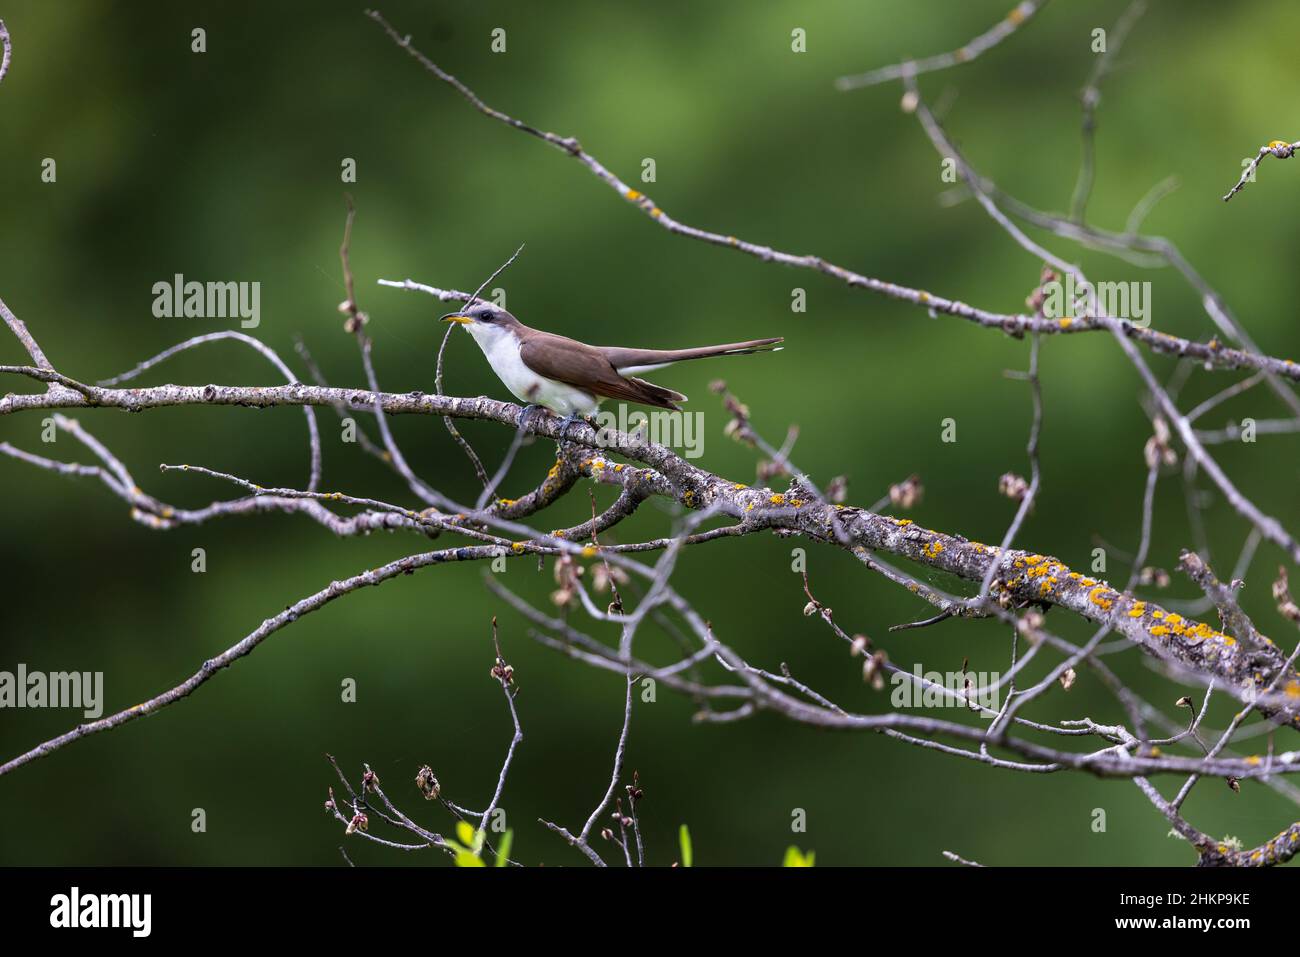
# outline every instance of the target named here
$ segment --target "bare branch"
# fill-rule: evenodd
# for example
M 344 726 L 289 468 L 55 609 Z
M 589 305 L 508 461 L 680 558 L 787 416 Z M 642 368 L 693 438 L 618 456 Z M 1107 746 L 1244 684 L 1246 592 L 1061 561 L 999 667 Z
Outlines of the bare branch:
M 1246 165 L 1238 182 L 1221 198 L 1226 202 L 1243 189 L 1248 182 L 1253 182 L 1255 171 L 1261 160 L 1270 155 L 1280 159 L 1290 159 L 1300 147 L 1300 141 L 1291 143 L 1281 140 L 1273 140 L 1259 149 L 1255 157 Z
M 954 51 L 919 60 L 912 60 L 880 68 L 863 74 L 840 77 L 835 84 L 838 89 L 846 91 L 870 86 L 923 73 L 941 70 L 972 61 L 1013 34 L 1047 4 L 1047 0 L 1022 0 L 1001 20 L 988 30 Z
M 1076 222 L 1083 222 L 1094 179 L 1094 169 L 1096 109 L 1101 100 L 1100 84 L 1111 68 L 1114 60 L 1135 23 L 1145 12 L 1145 0 L 1132 0 L 1107 37 L 1106 47 L 1097 57 L 1087 83 L 1081 94 L 1083 155 L 1070 207 L 1070 218 Z
M 11 64 L 12 54 L 12 44 L 10 35 L 3 21 L 4 20 L 0 20 L 0 43 L 3 47 L 3 51 L 0 54 L 0 81 L 1 83 L 7 74 Z

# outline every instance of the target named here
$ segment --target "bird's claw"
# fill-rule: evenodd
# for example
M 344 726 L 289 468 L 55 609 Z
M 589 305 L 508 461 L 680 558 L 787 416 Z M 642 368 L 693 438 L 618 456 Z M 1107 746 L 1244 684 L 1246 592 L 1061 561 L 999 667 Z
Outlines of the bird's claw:
M 560 432 L 559 439 L 562 441 L 567 441 L 567 434 L 569 427 L 576 423 L 587 423 L 587 417 L 575 413 L 571 413 L 560 420 Z
M 525 405 L 518 419 L 518 429 L 522 432 L 527 432 L 533 417 L 542 410 L 541 406 L 534 403 L 530 403 Z

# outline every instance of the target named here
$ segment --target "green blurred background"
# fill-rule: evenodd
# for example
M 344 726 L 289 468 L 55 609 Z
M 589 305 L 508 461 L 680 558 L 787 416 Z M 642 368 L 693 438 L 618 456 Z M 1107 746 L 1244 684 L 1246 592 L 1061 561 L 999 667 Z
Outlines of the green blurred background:
M 358 203 L 352 258 L 384 388 L 432 391 L 438 303 L 374 284 L 379 276 L 472 288 L 523 241 L 528 249 L 501 281 L 523 321 L 592 341 L 666 347 L 784 334 L 785 352 L 658 373 L 705 414 L 705 468 L 752 483 L 755 454 L 721 435 L 727 418 L 705 383 L 724 376 L 770 439 L 801 426 L 794 459 L 820 483 L 846 473 L 852 502 L 867 505 L 913 471 L 927 485 L 917 522 L 996 542 L 1015 508 L 995 490 L 1003 471 L 1027 472 L 1028 387 L 1002 373 L 1026 365 L 1026 342 L 671 235 L 649 223 L 566 156 L 482 116 L 421 70 L 352 4 L 7 2 L 0 11 L 14 38 L 13 70 L 0 88 L 0 292 L 63 372 L 88 381 L 110 376 L 181 339 L 235 322 L 153 318 L 151 285 L 172 278 L 261 281 L 263 339 L 305 375 L 292 343 L 301 334 L 334 385 L 363 384 L 354 341 L 341 330 L 338 254 L 346 190 Z M 436 829 L 451 822 L 414 792 L 415 769 L 431 763 L 453 801 L 481 808 L 494 784 L 511 726 L 490 669 L 492 614 L 518 678 L 525 739 L 504 796 L 517 858 L 532 863 L 582 863 L 536 819 L 581 824 L 604 790 L 622 712 L 622 679 L 569 662 L 529 640 L 524 622 L 486 593 L 481 565 L 441 567 L 355 594 L 291 626 L 187 700 L 154 717 L 74 745 L 0 780 L 0 864 L 340 864 L 341 827 L 322 812 L 333 752 L 351 772 L 368 760 L 403 807 Z M 580 141 L 629 183 L 653 156 L 658 181 L 643 188 L 679 219 L 1001 311 L 1019 311 L 1040 270 L 969 201 L 944 207 L 938 158 L 890 85 L 842 95 L 834 77 L 957 47 L 1005 14 L 1009 0 L 840 3 L 382 4 L 397 29 L 501 110 Z M 818 864 L 937 864 L 945 847 L 992 864 L 1190 864 L 1192 856 L 1132 784 L 1073 775 L 1012 775 L 870 735 L 824 734 L 768 716 L 733 725 L 693 725 L 691 704 L 660 688 L 658 703 L 636 707 L 627 759 L 647 790 L 641 811 L 651 863 L 674 860 L 678 824 L 690 823 L 698 864 L 776 864 L 789 843 L 816 850 Z M 410 536 L 338 540 L 301 516 L 262 516 L 163 533 L 141 527 L 94 481 L 62 478 L 2 460 L 3 668 L 105 671 L 107 712 L 156 695 L 286 605 L 331 581 L 422 547 Z M 1151 2 L 1102 89 L 1092 222 L 1117 229 L 1150 186 L 1172 174 L 1183 184 L 1153 212 L 1146 229 L 1175 239 L 1271 355 L 1294 352 L 1299 169 L 1273 160 L 1230 206 L 1219 201 L 1246 156 L 1271 137 L 1295 138 L 1293 4 Z M 1080 156 L 1078 92 L 1092 65 L 1090 31 L 1113 26 L 1123 2 L 1058 3 L 976 63 L 921 79 L 972 163 L 1026 201 L 1053 210 L 1067 206 Z M 1129 551 L 1137 540 L 1146 422 L 1137 375 L 1105 335 L 1044 341 L 1043 490 L 1020 542 L 1086 568 L 1096 534 Z M 886 708 L 821 621 L 805 618 L 789 540 L 754 536 L 685 553 L 675 581 L 720 634 L 755 665 L 792 671 L 846 707 Z M 77 416 L 127 463 L 149 494 L 194 507 L 232 490 L 196 475 L 157 474 L 158 462 L 203 464 L 269 485 L 304 485 L 307 447 L 298 410 L 184 409 Z M 1003 671 L 1009 649 L 1000 626 L 963 622 L 889 636 L 888 625 L 928 615 L 927 607 L 829 548 L 809 548 L 813 586 L 847 629 L 872 635 L 904 666 Z M 1263 786 L 1203 782 L 1185 807 L 1195 825 L 1255 845 L 1296 818 L 1296 808 Z M 1245 493 L 1295 528 L 1296 442 L 1267 436 L 1218 451 Z M 1146 271 L 1054 241 L 1095 279 L 1151 279 L 1155 327 L 1197 339 L 1214 332 L 1196 297 L 1170 269 Z M 437 420 L 408 418 L 392 425 L 416 471 L 463 500 L 475 497 L 474 475 Z M 278 376 L 251 351 L 222 342 L 174 359 L 144 382 L 269 384 Z M 323 409 L 325 488 L 409 502 L 398 480 L 340 437 L 334 414 Z M 1151 563 L 1171 569 L 1191 539 L 1179 476 L 1159 483 Z M 0 757 L 7 759 L 77 723 L 77 713 L 0 711 Z M 448 350 L 448 391 L 508 397 L 469 338 L 457 335 Z M 1086 671 L 1071 692 L 1049 695 L 1033 717 L 1123 719 Z M 1261 547 L 1243 598 L 1262 630 L 1290 640 L 1267 595 L 1278 551 Z M 1248 530 L 1213 494 L 1206 517 L 1214 558 L 1225 578 Z M 42 446 L 36 414 L 0 421 L 0 437 L 29 450 L 86 462 L 70 437 Z M 1168 710 L 1183 690 L 1152 673 L 1135 651 L 1110 662 Z M 1280 414 L 1275 398 L 1260 389 L 1214 412 L 1204 425 Z M 552 570 L 511 563 L 502 581 L 545 606 Z M 531 488 L 551 462 L 552 447 L 526 447 L 504 493 Z M 667 533 L 673 513 L 652 504 L 618 532 L 620 540 Z M 537 520 L 546 529 L 580 521 L 590 508 L 584 488 Z M 445 863 L 348 840 L 357 863 Z M 492 465 L 511 437 L 488 423 L 462 427 Z M 1183 399 L 1197 402 L 1237 376 L 1194 375 Z M 668 662 L 672 642 L 646 630 L 639 652 Z M 1091 632 L 1058 612 L 1049 625 L 1076 640 Z M 23 361 L 17 344 L 0 336 L 0 362 Z M 492 28 L 507 29 L 507 53 L 488 52 Z M 342 158 L 357 159 L 358 183 L 340 183 Z M 938 441 L 943 418 L 958 420 L 958 442 Z M 790 313 L 792 288 L 807 289 L 808 312 Z M 208 53 L 190 52 L 192 28 L 206 28 Z M 207 574 L 190 573 L 193 548 L 207 549 Z M 40 182 L 43 158 L 57 159 L 58 183 Z M 790 52 L 792 28 L 807 30 L 807 53 Z M 1114 553 L 1106 576 L 1122 583 L 1129 570 Z M 358 702 L 339 701 L 344 678 L 358 681 Z M 206 809 L 208 832 L 191 833 L 192 809 Z M 791 834 L 793 809 L 807 810 L 808 832 Z M 1164 597 L 1194 597 L 1177 578 Z

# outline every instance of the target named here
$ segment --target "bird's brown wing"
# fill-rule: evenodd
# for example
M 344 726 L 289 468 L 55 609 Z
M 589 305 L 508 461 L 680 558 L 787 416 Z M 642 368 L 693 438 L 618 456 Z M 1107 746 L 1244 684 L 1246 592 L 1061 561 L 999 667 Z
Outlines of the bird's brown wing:
M 594 347 L 564 337 L 543 333 L 534 333 L 521 345 L 520 358 L 529 369 L 539 375 L 603 397 L 631 401 L 666 409 L 680 410 L 676 403 L 686 397 L 643 380 L 621 376 L 603 353 Z

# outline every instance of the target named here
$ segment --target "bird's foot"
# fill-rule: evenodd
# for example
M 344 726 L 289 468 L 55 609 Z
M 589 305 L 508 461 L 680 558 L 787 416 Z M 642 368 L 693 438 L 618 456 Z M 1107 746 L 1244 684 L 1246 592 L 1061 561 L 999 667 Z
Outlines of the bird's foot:
M 570 413 L 561 419 L 559 440 L 564 441 L 568 441 L 568 429 L 573 425 L 577 423 L 590 424 L 588 417 L 575 413 Z
M 524 407 L 518 419 L 517 429 L 522 432 L 528 432 L 528 427 L 536 415 L 543 410 L 543 407 L 534 403 L 528 403 Z

